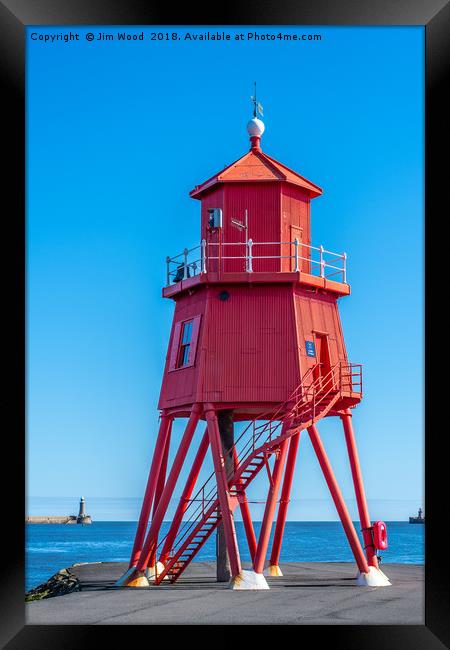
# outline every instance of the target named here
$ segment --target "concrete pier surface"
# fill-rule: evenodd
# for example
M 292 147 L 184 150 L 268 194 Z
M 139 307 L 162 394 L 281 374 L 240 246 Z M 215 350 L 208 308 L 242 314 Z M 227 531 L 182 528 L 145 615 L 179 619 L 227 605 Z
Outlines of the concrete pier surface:
M 356 565 L 352 563 L 281 563 L 283 577 L 267 578 L 271 590 L 259 591 L 232 591 L 223 583 L 216 583 L 216 568 L 213 562 L 192 563 L 177 583 L 151 587 L 145 589 L 115 588 L 114 583 L 127 568 L 126 563 L 111 562 L 76 565 L 70 568 L 80 582 L 81 591 L 25 604 L 27 625 L 76 624 L 99 624 L 103 625 L 126 624 L 324 624 L 337 625 L 424 624 L 424 569 L 423 565 L 382 564 L 383 571 L 392 580 L 392 587 L 358 587 L 355 581 Z

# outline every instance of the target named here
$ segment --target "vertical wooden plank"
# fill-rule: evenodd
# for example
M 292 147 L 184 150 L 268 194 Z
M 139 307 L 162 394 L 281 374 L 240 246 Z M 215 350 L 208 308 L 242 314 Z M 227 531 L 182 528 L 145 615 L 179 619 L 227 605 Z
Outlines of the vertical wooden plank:
M 201 314 L 193 318 L 191 341 L 188 362 L 185 367 L 193 366 L 195 363 L 196 354 L 198 343 L 199 334 L 201 319 Z
M 172 339 L 169 367 L 169 371 L 174 370 L 176 367 L 177 358 L 180 339 L 181 333 L 181 328 L 182 324 L 181 322 L 177 322 L 174 327 L 174 333 Z

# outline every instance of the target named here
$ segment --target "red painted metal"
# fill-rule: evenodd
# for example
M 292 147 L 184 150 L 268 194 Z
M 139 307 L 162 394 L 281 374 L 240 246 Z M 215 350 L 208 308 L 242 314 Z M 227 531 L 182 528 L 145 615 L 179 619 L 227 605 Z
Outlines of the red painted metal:
M 142 571 L 159 557 L 165 568 L 154 578 L 157 585 L 165 578 L 175 582 L 222 521 L 233 577 L 242 570 L 232 514 L 239 504 L 255 572 L 263 570 L 284 465 L 287 461 L 270 562 L 278 565 L 301 430 L 307 429 L 360 571 L 368 572 L 368 565 L 377 566 L 375 550 L 349 410 L 362 398 L 361 367 L 349 364 L 338 309 L 337 300 L 351 292 L 344 273 L 342 280 L 313 274 L 314 254 L 297 246 L 311 244 L 310 201 L 323 190 L 261 151 L 259 137 L 253 137 L 251 151 L 191 191 L 191 196 L 201 201 L 202 272 L 189 277 L 186 251 L 184 267 L 178 267 L 179 256 L 168 260 L 168 284 L 162 294 L 176 302 L 159 402 L 163 417 L 156 446 L 130 564 Z M 342 416 L 367 556 L 367 561 L 316 428 L 315 423 L 327 416 Z M 207 431 L 201 441 L 168 534 L 157 545 L 160 528 L 200 417 L 207 420 Z M 263 468 L 268 456 L 280 450 L 269 480 L 270 485 L 258 544 L 245 491 Z M 232 410 L 234 421 L 249 421 L 234 446 L 235 467 L 232 477 L 226 476 L 216 413 L 223 409 Z M 166 481 L 164 446 L 170 427 L 169 418 L 190 418 Z M 182 368 L 179 362 L 183 323 L 193 321 L 190 353 Z M 215 471 L 192 497 L 210 443 Z M 222 209 L 222 227 L 210 228 L 209 209 Z M 304 259 L 293 258 L 292 245 Z M 153 518 L 144 542 L 152 505 Z
M 251 145 L 251 150 L 254 151 L 261 151 L 261 144 L 260 146 L 261 137 L 259 136 L 252 136 L 250 137 Z
M 279 505 L 270 559 L 270 565 L 278 565 L 287 514 L 291 491 L 300 436 L 300 431 L 290 438 L 288 455 Z
M 340 281 L 309 274 L 302 271 L 296 272 L 263 272 L 250 274 L 244 271 L 223 274 L 213 273 L 208 271 L 162 288 L 162 297 L 176 299 L 187 292 L 195 292 L 199 285 L 214 285 L 218 287 L 225 285 L 243 285 L 274 284 L 281 285 L 286 284 L 293 285 L 297 284 L 309 294 L 328 295 L 337 298 L 350 295 L 350 286 Z
M 371 523 L 368 510 L 358 453 L 352 423 L 352 415 L 350 409 L 346 409 L 341 416 L 350 463 L 358 509 L 367 560 L 370 566 L 378 567 L 377 555 L 373 540 Z
M 189 502 L 208 448 L 209 442 L 207 429 L 202 438 L 183 491 L 176 511 L 173 518 L 172 523 L 164 541 L 160 557 L 160 561 L 164 564 L 169 556 L 173 543 L 178 531 L 185 511 Z
M 158 533 L 160 528 L 176 483 L 194 434 L 199 418 L 201 409 L 200 405 L 196 404 L 192 408 L 191 415 L 188 422 L 165 486 L 163 491 L 156 511 L 150 526 L 137 566 L 137 571 L 144 571 L 149 565 L 149 561 L 152 553 L 156 545 Z
M 274 516 L 277 500 L 279 488 L 281 481 L 285 462 L 288 443 L 288 439 L 284 439 L 279 448 L 279 453 L 275 461 L 274 467 L 272 475 L 272 480 L 269 489 L 259 538 L 253 566 L 256 573 L 262 573 L 264 568 L 264 564 L 267 552 Z
M 246 427 L 235 442 L 235 450 L 239 447 L 239 464 L 236 463 L 235 472 L 228 482 L 230 496 L 239 498 L 239 493 L 245 490 L 264 467 L 267 454 L 271 453 L 298 430 L 306 428 L 327 415 L 341 397 L 342 389 L 341 382 L 345 383 L 345 375 L 342 371 L 340 363 L 330 371 L 329 377 L 323 379 L 310 381 L 314 374 L 314 368 L 305 373 L 300 386 L 281 404 L 271 414 L 261 413 Z M 177 580 L 222 520 L 214 473 L 191 500 L 185 510 L 186 520 L 183 524 L 174 542 L 170 557 L 165 564 L 165 568 L 155 580 L 158 585 L 167 575 L 173 583 Z M 285 426 L 286 422 L 294 425 L 295 429 L 290 429 Z M 230 507 L 237 506 L 234 500 Z M 261 418 L 266 422 L 260 423 Z
M 172 425 L 173 419 L 166 436 L 166 440 L 160 468 L 155 492 L 155 496 L 153 505 L 152 516 L 154 517 L 162 493 L 164 488 L 166 477 L 168 460 L 170 448 L 170 442 Z
M 255 556 L 257 544 L 256 537 L 254 529 L 247 497 L 244 488 L 243 490 L 244 481 L 242 479 L 237 482 L 236 489 L 239 504 L 245 532 L 251 558 L 253 562 Z M 236 450 L 236 446 L 233 449 L 235 469 L 239 465 L 239 461 Z
M 161 415 L 161 421 L 154 452 L 140 515 L 136 534 L 129 565 L 129 567 L 136 566 L 140 556 L 145 534 L 149 519 L 156 488 L 159 473 L 167 437 L 169 434 L 172 423 L 172 419 L 164 411 Z
M 192 190 L 189 195 L 193 198 L 202 198 L 205 193 L 210 191 L 218 185 L 227 184 L 233 184 L 237 182 L 249 184 L 262 181 L 275 183 L 279 185 L 283 182 L 293 184 L 306 190 L 313 199 L 323 193 L 322 189 L 302 176 L 260 150 L 252 148 L 249 152 Z
M 256 554 L 257 542 L 252 520 L 249 506 L 247 497 L 244 491 L 243 492 L 238 493 L 238 499 L 248 545 L 250 556 L 253 562 Z
M 283 242 L 292 242 L 297 238 L 301 244 L 307 245 L 311 245 L 310 222 L 310 202 L 307 192 L 293 185 L 287 185 L 282 187 L 281 200 L 281 206 L 282 216 L 280 232 L 280 240 Z M 281 270 L 285 272 L 294 271 L 294 260 L 290 259 L 284 259 L 281 263 Z M 294 252 L 291 244 L 288 245 L 284 244 L 281 248 L 282 255 L 287 256 L 292 256 Z M 311 266 L 306 260 L 300 260 L 300 269 L 307 273 L 311 273 Z M 300 247 L 298 256 L 310 258 L 310 250 L 305 247 Z
M 216 412 L 212 404 L 206 404 L 205 408 L 210 444 L 217 483 L 217 490 L 226 541 L 231 573 L 232 577 L 237 576 L 241 570 L 241 566 L 237 541 L 233 518 L 227 477 L 226 473 L 219 430 Z
M 264 410 L 271 404 L 276 407 L 299 384 L 305 371 L 314 365 L 316 358 L 307 356 L 306 341 L 316 339 L 319 332 L 327 333 L 331 364 L 347 359 L 336 299 L 330 295 L 313 293 L 283 282 L 253 285 L 232 284 L 216 286 L 201 286 L 194 295 L 185 294 L 177 298 L 172 335 L 169 345 L 168 360 L 163 378 L 159 407 L 170 409 L 198 402 L 202 403 L 213 400 L 217 408 L 226 408 L 239 404 L 235 411 L 236 420 L 250 412 L 242 404 L 247 404 L 254 412 Z M 176 355 L 177 345 L 176 331 L 179 322 L 203 314 L 198 339 L 196 365 L 170 372 L 170 359 Z M 230 297 L 221 301 L 220 295 L 225 289 Z
M 321 440 L 316 426 L 313 425 L 307 429 L 326 481 L 334 502 L 359 569 L 361 572 L 368 573 L 369 571 L 368 565 L 358 537 L 349 513 L 335 477 L 330 463 Z
M 168 460 L 170 448 L 170 442 L 172 425 L 170 426 L 167 433 L 165 445 L 160 469 L 156 488 L 152 514 L 152 518 L 154 518 L 160 499 L 162 493 L 164 489 L 166 477 Z M 149 564 L 151 567 L 155 566 L 156 560 L 156 547 L 150 557 Z

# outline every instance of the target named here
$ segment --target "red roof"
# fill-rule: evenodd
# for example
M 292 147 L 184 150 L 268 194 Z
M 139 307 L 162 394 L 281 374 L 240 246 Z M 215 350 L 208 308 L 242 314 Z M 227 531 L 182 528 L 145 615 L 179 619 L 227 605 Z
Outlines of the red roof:
M 269 156 L 260 150 L 252 149 L 242 157 L 213 176 L 200 185 L 195 187 L 190 193 L 190 197 L 199 198 L 207 190 L 216 184 L 221 183 L 235 182 L 274 181 L 291 183 L 301 187 L 307 191 L 312 198 L 322 194 L 323 190 L 303 177 L 279 162 Z

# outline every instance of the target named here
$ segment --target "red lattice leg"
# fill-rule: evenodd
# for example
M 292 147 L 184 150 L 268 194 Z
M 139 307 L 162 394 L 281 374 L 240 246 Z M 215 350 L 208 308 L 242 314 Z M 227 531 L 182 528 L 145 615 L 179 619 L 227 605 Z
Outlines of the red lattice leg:
M 129 565 L 130 568 L 136 566 L 140 556 L 145 535 L 155 494 L 158 478 L 163 457 L 167 437 L 170 436 L 170 431 L 173 419 L 163 411 L 161 415 L 161 420 L 146 488 L 140 514 L 139 521 Z
M 321 440 L 316 426 L 312 425 L 308 430 L 309 435 L 320 465 L 334 502 L 356 561 L 360 572 L 369 573 L 369 568 L 357 534 L 335 477 L 330 463 Z
M 283 472 L 285 462 L 288 443 L 288 439 L 281 441 L 278 456 L 275 461 L 265 509 L 258 543 L 255 555 L 254 566 L 255 573 L 260 574 L 263 572 L 269 541 L 277 500 L 278 494 Z
M 357 504 L 366 554 L 369 565 L 378 568 L 378 562 L 373 540 L 371 529 L 371 523 L 365 493 L 362 475 L 352 422 L 352 415 L 350 409 L 347 409 L 341 417 L 343 425 L 348 453 L 349 457 Z
M 269 575 L 282 575 L 279 567 L 279 561 L 283 537 L 291 491 L 295 467 L 300 437 L 300 431 L 290 438 L 289 449 L 281 494 L 278 511 L 270 559 Z

